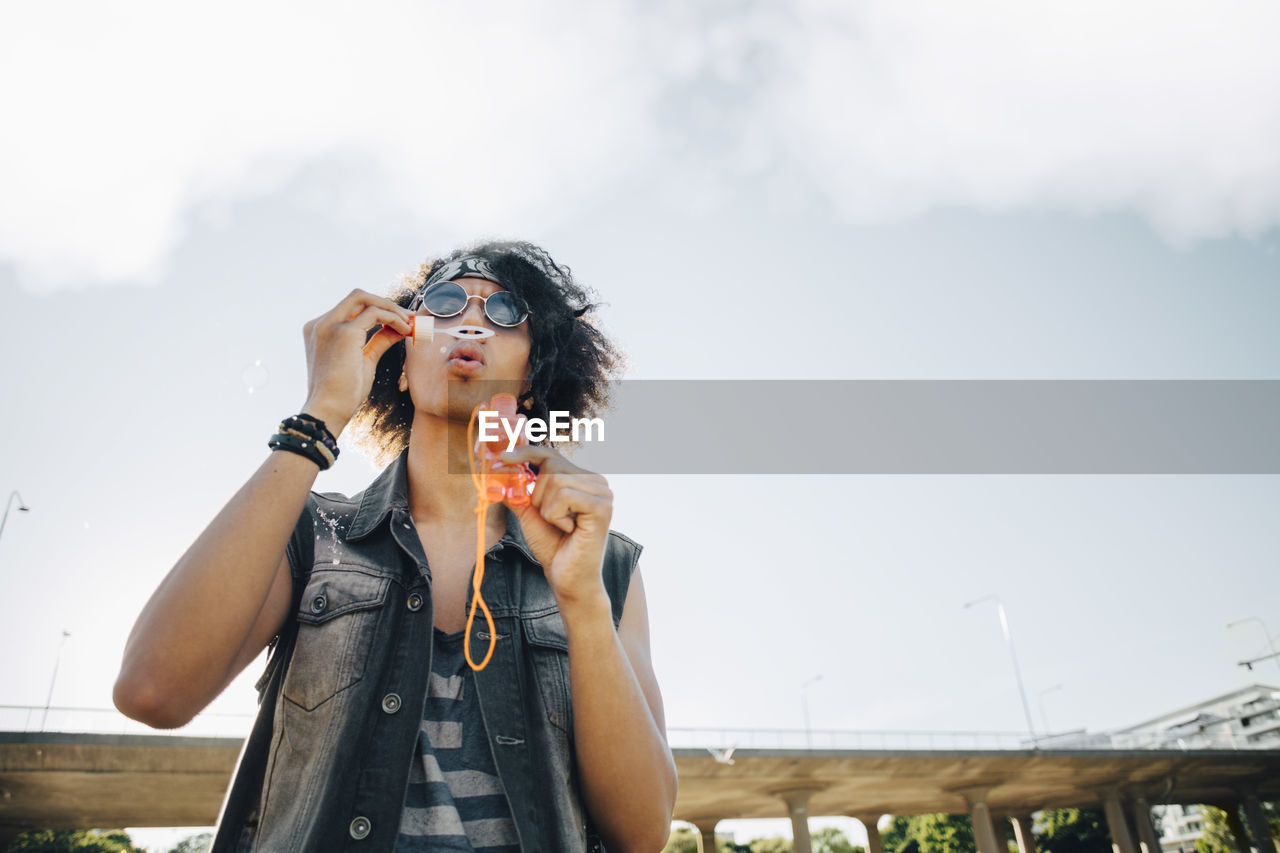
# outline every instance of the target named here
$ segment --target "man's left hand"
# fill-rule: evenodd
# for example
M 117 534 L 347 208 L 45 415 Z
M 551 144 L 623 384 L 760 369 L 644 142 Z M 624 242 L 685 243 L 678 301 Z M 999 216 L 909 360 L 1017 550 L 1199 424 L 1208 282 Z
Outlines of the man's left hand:
M 507 508 L 516 514 L 529 547 L 543 568 L 557 602 L 561 607 L 600 596 L 604 591 L 601 569 L 613 507 L 613 495 L 604 477 L 576 466 L 551 447 L 524 445 L 501 455 L 504 462 L 538 465 L 539 471 L 529 505 Z

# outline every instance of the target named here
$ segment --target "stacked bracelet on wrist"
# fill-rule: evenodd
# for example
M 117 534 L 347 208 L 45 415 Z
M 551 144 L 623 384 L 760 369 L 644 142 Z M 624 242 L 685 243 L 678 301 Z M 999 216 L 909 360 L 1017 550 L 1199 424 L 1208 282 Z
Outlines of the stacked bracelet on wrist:
M 267 445 L 273 450 L 285 450 L 305 457 L 316 463 L 321 470 L 326 470 L 333 465 L 339 455 L 339 451 L 336 440 L 323 421 L 303 413 L 286 418 L 278 427 L 279 432 L 271 437 Z

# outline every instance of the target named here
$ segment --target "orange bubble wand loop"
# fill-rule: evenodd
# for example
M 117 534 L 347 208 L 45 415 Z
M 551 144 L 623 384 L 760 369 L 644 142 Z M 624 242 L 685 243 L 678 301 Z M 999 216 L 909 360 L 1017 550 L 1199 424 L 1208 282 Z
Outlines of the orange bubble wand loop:
M 468 663 L 475 672 L 483 669 L 492 657 L 496 641 L 495 626 L 490 612 L 481 595 L 481 586 L 484 574 L 485 540 L 485 524 L 489 505 L 506 502 L 512 508 L 531 504 L 531 493 L 536 477 L 527 464 L 506 462 L 486 445 L 492 440 L 477 435 L 481 413 L 493 411 L 503 423 L 514 422 L 518 428 L 505 427 L 515 446 L 527 443 L 519 427 L 523 417 L 516 414 L 518 400 L 511 394 L 496 394 L 486 408 L 478 405 L 473 409 L 468 423 L 469 467 L 473 483 L 477 491 L 477 553 L 472 582 L 473 593 L 464 638 L 464 652 Z M 482 610 L 489 629 L 489 648 L 484 660 L 477 665 L 471 656 L 470 641 L 476 609 Z
M 476 558 L 472 581 L 472 598 L 464 635 L 464 654 L 467 662 L 473 671 L 481 671 L 486 667 L 494 652 L 496 643 L 496 628 L 490 611 L 480 594 L 484 574 L 485 546 L 485 524 L 490 504 L 488 486 L 488 466 L 477 464 L 477 443 L 475 433 L 482 405 L 478 404 L 473 410 L 469 420 L 467 433 L 469 470 L 478 495 L 476 509 L 477 523 Z M 489 634 L 489 647 L 483 660 L 478 665 L 472 657 L 470 643 L 477 606 L 483 613 Z

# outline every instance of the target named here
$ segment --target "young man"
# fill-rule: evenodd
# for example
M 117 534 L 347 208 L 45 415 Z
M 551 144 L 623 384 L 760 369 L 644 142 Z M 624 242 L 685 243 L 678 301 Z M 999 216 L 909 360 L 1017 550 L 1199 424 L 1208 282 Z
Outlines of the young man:
M 539 468 L 530 505 L 492 505 L 484 521 L 485 568 L 481 593 L 494 618 L 494 632 L 479 618 L 464 639 L 477 544 L 476 490 L 468 471 L 467 425 L 473 407 L 500 391 L 516 395 L 525 414 L 545 418 L 550 409 L 583 416 L 600 402 L 617 353 L 584 315 L 592 307 L 567 270 L 530 243 L 488 243 L 431 263 L 393 300 L 356 290 L 305 328 L 309 377 L 304 413 L 283 423 L 266 461 L 181 558 L 143 610 L 127 644 L 114 698 L 123 713 L 157 727 L 179 727 L 191 719 L 270 643 L 273 652 L 261 683 L 261 707 L 223 810 L 214 850 L 425 850 L 580 851 L 601 840 L 608 851 L 660 850 L 667 838 L 676 789 L 674 764 L 666 741 L 661 697 L 650 665 L 645 595 L 636 564 L 640 547 L 608 529 L 613 501 L 605 478 L 577 467 L 548 447 L 521 446 L 508 458 Z M 366 491 L 352 498 L 309 491 L 349 423 L 361 426 L 377 452 L 395 459 Z M 431 344 L 405 345 L 412 314 L 434 315 L 437 328 L 468 324 L 493 332 L 480 340 L 437 336 Z M 473 673 L 461 649 L 466 639 L 476 662 L 493 646 L 489 665 Z

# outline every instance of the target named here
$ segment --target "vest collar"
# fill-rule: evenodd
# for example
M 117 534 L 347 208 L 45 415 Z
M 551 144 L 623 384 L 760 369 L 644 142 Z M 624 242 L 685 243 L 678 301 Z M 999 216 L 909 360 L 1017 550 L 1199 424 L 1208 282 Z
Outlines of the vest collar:
M 400 509 L 409 514 L 408 465 L 408 447 L 389 466 L 387 466 L 360 496 L 358 509 L 346 536 L 347 541 L 357 541 L 368 536 L 385 523 L 394 510 Z M 506 513 L 506 528 L 498 547 L 512 546 L 521 552 L 533 563 L 537 563 L 526 541 L 515 513 L 508 509 Z

